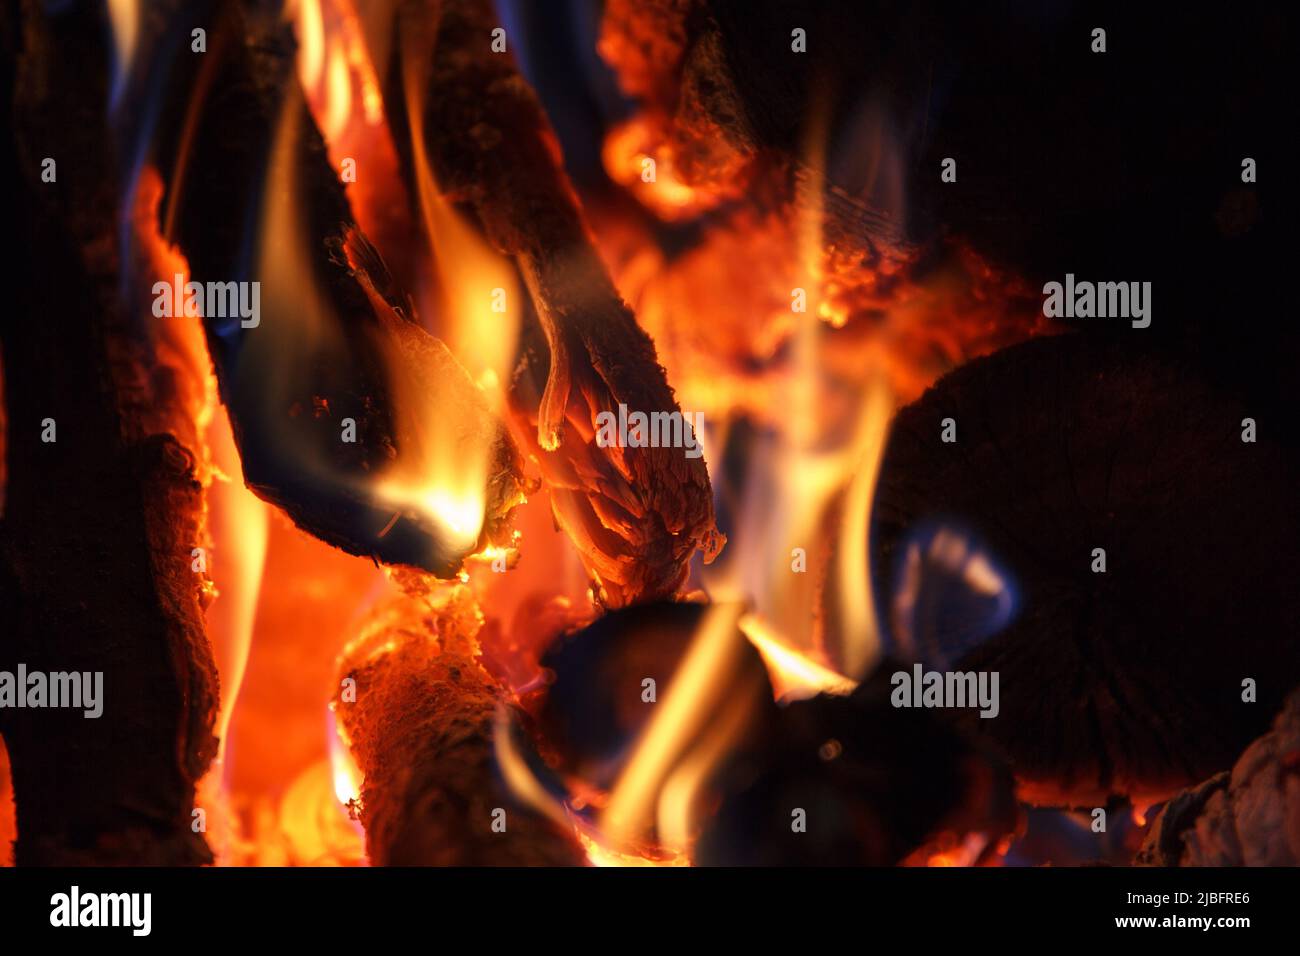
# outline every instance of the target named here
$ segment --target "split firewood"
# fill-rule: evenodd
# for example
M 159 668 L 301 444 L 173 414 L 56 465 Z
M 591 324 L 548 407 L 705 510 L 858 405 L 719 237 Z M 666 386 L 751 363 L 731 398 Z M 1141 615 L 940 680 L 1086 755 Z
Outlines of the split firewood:
M 1247 747 L 1230 772 L 1226 771 L 1197 786 L 1178 793 L 1162 808 L 1134 862 L 1140 866 L 1300 866 L 1300 691 L 1292 695 L 1270 731 Z
M 206 543 L 202 486 L 205 455 L 197 425 L 206 383 L 201 337 L 150 323 L 148 281 L 129 270 L 139 251 L 131 239 L 132 209 L 122 203 L 131 171 L 119 164 L 119 132 L 104 118 L 114 60 L 104 6 L 93 4 L 57 8 L 32 1 L 3 7 L 4 89 L 13 93 L 13 125 L 3 144 L 3 175 L 16 186 L 14 273 L 23 277 L 0 323 L 5 375 L 7 486 L 0 545 L 0 670 L 27 672 L 27 686 L 8 688 L 27 699 L 26 709 L 9 700 L 0 712 L 0 728 L 11 758 L 19 831 L 14 854 L 19 865 L 188 865 L 212 861 L 194 816 L 195 785 L 216 753 L 217 677 L 202 614 L 209 582 L 193 565 L 193 549 Z M 32 674 L 68 675 L 99 698 L 80 707 L 31 706 Z
M 900 591 L 899 567 L 914 528 L 933 519 L 968 529 L 1014 581 L 1009 596 L 1020 606 L 1008 627 L 968 647 L 962 627 L 936 633 L 934 653 L 953 669 L 1000 673 L 1000 714 L 969 723 L 1008 753 L 1026 799 L 1039 804 L 1093 807 L 1117 794 L 1148 804 L 1230 766 L 1245 745 L 1262 733 L 1300 677 L 1295 635 L 1300 624 L 1300 602 L 1289 578 L 1300 557 L 1294 531 L 1300 518 L 1294 464 L 1279 441 L 1262 428 L 1255 441 L 1243 441 L 1250 409 L 1204 379 L 1186 359 L 1155 353 L 1128 337 L 1067 335 L 1014 346 L 959 368 L 898 414 L 884 455 L 874 509 L 872 566 L 878 570 L 881 609 Z
M 490 677 L 476 658 L 475 636 L 482 620 L 466 590 L 455 586 L 447 591 L 409 594 L 376 609 L 340 658 L 340 688 L 332 706 L 364 778 L 358 815 L 365 828 L 369 861 L 375 865 L 580 865 L 586 859 L 572 832 L 517 805 L 505 788 L 496 764 L 493 737 L 495 716 L 499 707 L 514 711 L 503 688 Z
M 471 206 L 492 244 L 515 259 L 530 292 L 541 329 L 526 330 L 524 354 L 511 391 L 514 431 L 551 489 L 557 521 L 576 543 L 601 600 L 612 607 L 674 594 L 682 585 L 697 550 L 709 561 L 724 543 L 715 525 L 705 460 L 685 456 L 682 448 L 601 447 L 594 439 L 597 415 L 624 407 L 634 413 L 680 413 L 651 341 L 617 293 L 590 238 L 572 188 L 563 172 L 555 138 L 537 99 L 508 54 L 491 49 L 498 21 L 489 3 L 478 0 L 413 0 L 400 5 L 395 26 L 395 57 L 388 84 L 392 104 L 404 103 L 403 89 L 420 89 L 424 145 L 438 185 L 450 199 Z
M 378 254 L 357 228 L 341 184 L 298 86 L 290 28 L 261 10 L 245 16 L 233 1 L 206 20 L 211 47 L 203 57 L 180 56 L 170 83 L 176 90 L 159 125 L 157 158 L 168 186 L 167 232 L 187 257 L 193 278 L 206 289 L 236 280 L 259 289 L 260 315 L 204 313 L 204 326 L 249 486 L 260 496 L 284 509 L 299 527 L 345 550 L 450 576 L 466 556 L 488 544 L 509 544 L 509 514 L 526 490 L 515 445 L 479 390 L 445 346 L 419 326 L 407 295 L 395 285 Z M 444 477 L 468 461 L 483 465 L 452 481 Z M 451 499 L 464 513 L 450 514 L 438 501 Z

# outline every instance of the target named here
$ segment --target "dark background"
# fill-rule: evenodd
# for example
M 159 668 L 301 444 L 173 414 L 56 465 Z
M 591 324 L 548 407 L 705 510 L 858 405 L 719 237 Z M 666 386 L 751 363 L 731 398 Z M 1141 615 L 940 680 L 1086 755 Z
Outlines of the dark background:
M 944 233 L 961 235 L 993 262 L 1013 268 L 1037 286 L 1071 272 L 1081 281 L 1152 281 L 1153 325 L 1138 333 L 1146 344 L 1183 352 L 1229 389 L 1270 411 L 1269 430 L 1295 448 L 1300 435 L 1293 378 L 1300 350 L 1293 286 L 1296 212 L 1293 161 L 1297 38 L 1295 15 L 1286 3 L 1178 4 L 1096 4 L 1049 2 L 938 3 L 813 0 L 710 0 L 708 6 L 721 27 L 730 65 L 763 143 L 796 152 L 816 76 L 830 73 L 836 90 L 828 173 L 832 182 L 854 191 L 863 163 L 853 133 L 865 103 L 883 111 L 903 155 L 907 233 L 920 241 Z M 511 34 L 525 36 L 520 62 L 545 102 L 580 190 L 607 187 L 599 161 L 600 134 L 608 121 L 629 111 L 595 52 L 600 0 L 548 3 L 508 0 L 499 5 Z M 790 54 L 790 29 L 807 30 L 808 54 Z M 958 183 L 939 182 L 942 158 L 958 159 Z M 1241 183 L 1241 161 L 1256 159 L 1257 183 Z M 1107 52 L 1091 53 L 1093 27 L 1106 29 Z M 1103 320 L 1086 331 L 1113 334 L 1117 323 Z

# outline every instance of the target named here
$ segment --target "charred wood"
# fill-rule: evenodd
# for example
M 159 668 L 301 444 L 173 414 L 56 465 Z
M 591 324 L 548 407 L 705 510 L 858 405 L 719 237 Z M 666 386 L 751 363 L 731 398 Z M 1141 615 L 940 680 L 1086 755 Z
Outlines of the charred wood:
M 703 458 L 686 458 L 680 448 L 598 447 L 594 440 L 596 416 L 605 411 L 680 412 L 651 342 L 613 286 L 588 233 L 575 195 L 561 165 L 556 139 L 536 97 L 508 55 L 492 51 L 492 31 L 498 24 L 490 4 L 476 0 L 413 0 L 399 5 L 388 100 L 400 104 L 406 82 L 423 91 L 421 127 L 436 182 L 452 200 L 470 205 L 495 247 L 514 257 L 531 294 L 540 326 L 530 329 L 511 395 L 515 433 L 551 488 L 557 521 L 576 543 L 602 601 L 613 607 L 673 595 L 683 584 L 696 551 L 710 561 L 724 541 L 715 527 L 708 474 Z M 408 116 L 405 149 L 410 163 Z
M 215 754 L 217 676 L 202 622 L 206 579 L 191 568 L 191 549 L 205 543 L 201 445 L 195 416 L 204 383 L 161 330 L 148 324 L 148 295 L 121 279 L 131 252 L 120 231 L 121 195 L 130 172 L 119 164 L 114 134 L 103 119 L 113 61 L 102 6 L 60 8 L 28 2 L 5 5 L 5 41 L 14 45 L 4 87 L 12 90 L 14 142 L 5 144 L 5 171 L 17 188 L 18 304 L 0 319 L 0 341 L 5 363 L 7 494 L 0 534 L 0 655 L 4 670 L 102 674 L 102 715 L 88 720 L 81 709 L 0 709 L 0 727 L 11 758 L 19 828 L 15 857 L 18 865 L 200 864 L 212 859 L 202 836 L 191 827 L 195 785 Z M 53 181 L 43 177 L 46 157 L 55 161 Z
M 954 669 L 1000 673 L 1002 709 L 996 719 L 971 718 L 972 727 L 1006 751 L 1028 800 L 1048 805 L 1098 806 L 1112 793 L 1151 803 L 1229 766 L 1246 744 L 1264 730 L 1300 677 L 1294 634 L 1300 619 L 1300 605 L 1287 577 L 1297 562 L 1295 464 L 1274 435 L 1243 443 L 1244 403 L 1210 383 L 1189 364 L 1132 344 L 1130 338 L 1071 335 L 1031 341 L 971 362 L 948 375 L 897 416 L 885 451 L 873 517 L 872 566 L 880 570 L 878 606 L 887 609 L 899 586 L 898 567 L 910 532 L 925 521 L 951 521 L 976 533 L 1017 582 L 1019 613 L 1006 628 L 981 643 L 940 647 Z M 1258 684 L 1258 703 L 1243 702 L 1245 680 Z M 944 442 L 944 421 L 955 422 L 955 442 Z
M 176 90 L 160 123 L 157 160 L 169 185 L 167 224 L 198 282 L 260 282 L 263 307 L 256 325 L 208 314 L 204 327 L 250 488 L 284 510 L 300 527 L 347 551 L 451 576 L 468 552 L 509 540 L 509 513 L 524 492 L 517 449 L 473 382 L 444 345 L 419 327 L 408 296 L 393 283 L 378 254 L 359 230 L 295 78 L 293 41 L 286 25 L 251 3 L 249 16 L 234 2 L 220 4 L 203 19 L 185 13 L 186 24 L 205 22 L 214 40 L 207 55 L 181 60 L 171 80 Z M 485 520 L 477 539 L 465 542 L 437 516 L 409 501 L 384 499 L 376 490 L 396 462 L 430 440 L 418 423 L 447 431 L 446 457 L 488 447 Z M 286 234 L 267 235 L 268 205 L 279 199 Z M 350 418 L 356 441 L 342 440 Z
M 578 865 L 585 859 L 572 833 L 514 804 L 500 777 L 494 756 L 493 731 L 498 707 L 510 708 L 506 691 L 485 672 L 475 655 L 474 638 L 478 623 L 472 603 L 454 595 L 431 600 L 409 595 L 376 610 L 340 658 L 341 690 L 332 704 L 364 779 L 359 816 L 366 830 L 368 856 L 374 865 Z
M 935 854 L 960 852 L 962 865 L 989 861 L 1020 824 L 1011 774 L 996 750 L 968 736 L 935 714 L 893 708 L 887 671 L 884 667 L 848 696 L 821 695 L 781 707 L 763 729 L 758 745 L 731 764 L 721 786 L 727 795 L 707 823 L 695 851 L 698 865 L 850 866 L 925 863 Z

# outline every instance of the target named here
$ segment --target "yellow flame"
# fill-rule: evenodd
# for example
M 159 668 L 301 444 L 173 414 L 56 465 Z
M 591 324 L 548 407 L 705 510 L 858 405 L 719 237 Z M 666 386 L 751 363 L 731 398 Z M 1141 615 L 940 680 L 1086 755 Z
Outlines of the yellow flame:
M 443 533 L 443 546 L 463 553 L 474 548 L 484 527 L 489 469 L 500 432 L 481 391 L 446 346 L 397 314 L 365 281 L 364 271 L 358 272 L 377 316 L 372 332 L 384 359 L 397 457 L 382 473 L 367 479 L 367 491 L 399 512 L 413 511 L 429 517 Z M 339 319 L 319 287 L 301 227 L 303 196 L 294 170 L 295 146 L 303 131 L 303 101 L 293 89 L 287 95 L 269 166 L 258 274 L 275 278 L 263 286 L 264 313 L 275 320 L 263 322 L 244 351 L 252 360 L 241 364 L 239 376 L 263 390 L 264 396 L 287 408 L 293 391 L 292 376 L 306 374 L 309 369 L 294 364 L 291 357 L 317 350 L 342 357 L 345 349 Z M 332 463 L 314 459 L 312 448 L 299 449 L 304 466 L 333 471 Z
M 320 0 L 301 0 L 296 4 L 297 34 L 299 45 L 298 65 L 300 81 L 303 87 L 309 94 L 317 88 L 323 74 L 325 58 L 325 41 L 323 19 Z
M 788 372 L 788 405 L 767 453 L 753 456 L 764 481 L 753 481 L 732 543 L 733 566 L 707 579 L 710 593 L 751 604 L 746 630 L 762 650 L 777 683 L 793 694 L 818 693 L 823 681 L 861 678 L 878 654 L 878 622 L 871 589 L 867 543 L 871 506 L 894 400 L 880 368 L 867 367 L 860 381 L 851 385 L 835 380 L 824 360 L 838 318 L 826 311 L 824 225 L 824 111 L 816 112 L 810 124 L 806 162 L 797 201 L 798 280 L 807 297 L 807 311 L 793 313 L 794 330 Z M 835 582 L 835 627 L 830 634 L 815 611 L 827 581 Z M 816 659 L 834 662 L 827 674 L 815 673 Z
M 328 711 L 327 730 L 328 749 L 334 793 L 339 803 L 346 807 L 351 803 L 360 799 L 363 776 L 352 755 L 351 750 L 344 739 L 338 726 L 332 705 Z
M 495 412 L 505 404 L 502 384 L 510 379 L 520 325 L 520 293 L 516 272 L 510 260 L 497 252 L 457 214 L 435 183 L 424 141 L 423 87 L 418 58 L 404 55 L 403 82 L 410 127 L 413 164 L 423 227 L 433 256 L 441 297 L 437 311 L 439 332 L 458 359 L 485 390 Z
M 763 702 L 766 685 L 760 672 L 743 668 L 748 656 L 736 624 L 741 608 L 714 604 L 707 611 L 665 697 L 657 705 L 652 719 L 639 737 L 611 792 L 595 805 L 604 805 L 594 825 L 573 814 L 566 803 L 545 790 L 518 749 L 507 714 L 499 709 L 493 736 L 497 763 L 512 793 L 527 805 L 573 831 L 594 866 L 689 866 L 692 844 L 698 833 L 709 776 L 751 725 L 755 707 Z M 570 796 L 569 800 L 575 807 L 593 802 Z
M 224 760 L 230 720 L 245 671 L 252 638 L 269 533 L 269 508 L 246 487 L 225 408 L 217 409 L 207 431 L 210 453 L 218 473 L 209 489 L 210 526 L 214 545 L 211 572 L 219 594 L 207 614 L 210 636 L 220 677 L 220 707 L 216 731 L 219 741 L 218 761 Z
M 333 772 L 329 761 L 321 760 L 308 767 L 289 786 L 280 802 L 275 822 L 262 823 L 257 829 L 282 834 L 284 858 L 257 861 L 273 865 L 332 866 L 366 866 L 363 830 L 336 801 L 332 778 Z
M 342 41 L 337 37 L 331 39 L 328 45 L 326 73 L 326 108 L 322 131 L 327 139 L 332 141 L 338 138 L 346 128 L 352 114 L 352 78 L 346 53 Z
M 700 802 L 710 776 L 745 731 L 752 717 L 752 708 L 745 702 L 738 701 L 733 705 L 724 707 L 721 715 L 703 730 L 703 738 L 670 772 L 661 785 L 657 809 L 657 832 L 660 845 L 679 849 L 680 856 L 687 858 L 684 848 L 691 846 L 696 836 L 702 808 Z
M 845 695 L 852 693 L 857 687 L 857 682 L 824 665 L 818 663 L 785 645 L 779 636 L 772 633 L 756 615 L 748 614 L 739 619 L 739 627 L 759 651 L 768 667 L 774 691 L 778 699 L 804 699 L 822 693 Z
M 139 7 L 138 0 L 106 0 L 117 61 L 117 77 L 125 76 L 130 70 L 138 40 L 139 24 Z
M 738 650 L 736 624 L 740 609 L 729 605 L 709 606 L 691 645 L 674 674 L 671 687 L 659 703 L 615 785 L 600 818 L 600 831 L 616 849 L 635 845 L 653 821 L 664 784 L 688 756 L 690 748 L 708 734 L 710 721 L 729 706 L 742 706 L 746 697 L 736 691 Z M 681 808 L 693 802 L 693 789 L 701 783 L 711 762 L 683 772 L 669 798 L 669 816 L 678 838 L 690 830 L 689 822 L 681 820 Z M 723 750 L 718 740 L 702 753 L 715 755 Z M 661 833 L 659 841 L 670 849 L 684 849 L 665 844 Z
M 510 262 L 493 251 L 455 212 L 438 189 L 431 174 L 423 138 L 422 86 L 412 58 L 406 58 L 405 88 L 412 132 L 412 154 L 420 210 L 438 281 L 436 290 L 420 290 L 425 313 L 436 317 L 438 335 L 449 344 L 450 351 L 438 344 L 436 360 L 448 366 L 447 375 L 470 373 L 465 385 L 483 399 L 487 411 L 495 414 L 504 410 L 505 398 L 501 383 L 509 379 L 519 327 L 518 288 Z M 428 401 L 427 383 L 413 379 L 405 356 L 393 354 L 389 363 L 390 381 L 402 423 L 401 432 L 415 437 L 404 451 L 406 461 L 400 461 L 376 484 L 377 493 L 398 509 L 413 508 L 433 516 L 459 550 L 471 550 L 479 541 L 485 520 L 487 485 L 498 433 L 484 423 L 491 416 L 474 409 L 459 409 Z
M 872 500 L 879 475 L 893 404 L 882 376 L 873 375 L 869 381 L 855 439 L 848 460 L 855 463 L 852 480 L 845 492 L 841 508 L 837 557 L 840 647 L 839 658 L 845 672 L 859 678 L 866 674 L 878 656 L 880 646 L 877 614 L 873 597 L 868 549 Z
M 598 837 L 586 831 L 578 830 L 577 836 L 586 853 L 589 863 L 596 867 L 619 867 L 638 868 L 661 867 L 687 867 L 691 865 L 689 857 L 683 853 L 671 853 L 662 857 L 650 858 L 635 853 L 619 851 L 600 842 Z

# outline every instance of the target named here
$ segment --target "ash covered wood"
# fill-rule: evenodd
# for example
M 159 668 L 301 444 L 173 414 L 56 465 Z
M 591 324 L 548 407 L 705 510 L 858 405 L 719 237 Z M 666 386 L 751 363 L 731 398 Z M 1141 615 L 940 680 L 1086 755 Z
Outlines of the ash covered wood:
M 1134 862 L 1141 866 L 1300 866 L 1300 692 L 1292 694 L 1270 731 L 1250 745 L 1232 768 L 1195 787 L 1189 788 L 1173 796 L 1160 812 Z
M 1256 444 L 1241 441 L 1248 406 L 1205 380 L 1187 360 L 1146 349 L 1129 338 L 1071 335 L 1014 346 L 952 372 L 897 416 L 885 453 L 873 517 L 873 564 L 883 582 L 880 607 L 888 607 L 906 535 L 924 520 L 952 521 L 975 532 L 1018 583 L 1019 613 L 1008 627 L 973 650 L 954 654 L 954 669 L 1000 672 L 1001 711 L 996 719 L 971 719 L 972 727 L 1004 748 L 1030 801 L 1057 805 L 1097 807 L 1112 793 L 1151 803 L 1229 766 L 1244 746 L 1264 730 L 1300 676 L 1295 640 L 1300 607 L 1289 577 L 1300 558 L 1293 530 L 1299 520 L 1294 462 L 1274 437 L 1262 432 Z M 1243 702 L 1245 679 L 1257 682 L 1258 703 Z M 946 417 L 955 421 L 956 442 L 941 440 Z M 1093 571 L 1098 547 L 1105 550 L 1105 573 Z
M 475 607 L 461 592 L 435 597 L 407 596 L 376 609 L 340 659 L 341 688 L 332 705 L 364 778 L 360 812 L 372 865 L 579 865 L 586 860 L 572 833 L 518 806 L 508 793 L 495 763 L 493 736 L 497 707 L 509 707 L 506 691 L 489 676 L 476 659 L 474 637 L 479 624 Z M 349 677 L 356 683 L 354 700 L 342 681 Z
M 8 479 L 0 545 L 0 670 L 102 674 L 102 715 L 86 719 L 82 709 L 0 709 L 0 726 L 12 763 L 19 832 L 14 854 L 18 865 L 198 864 L 212 861 L 203 838 L 191 828 L 195 785 L 216 752 L 217 676 L 203 626 L 204 575 L 193 571 L 191 549 L 204 543 L 201 446 L 195 417 L 204 384 L 168 333 L 148 324 L 148 296 L 123 278 L 131 250 L 123 238 L 122 192 L 127 178 L 104 114 L 113 62 L 102 5 L 58 8 L 26 1 L 3 6 L 4 102 L 13 106 L 13 125 L 3 144 L 3 176 L 17 187 L 15 266 L 15 304 L 0 320 L 6 406 Z M 54 182 L 41 178 L 46 157 L 56 161 Z
M 234 2 L 219 4 L 211 15 L 178 14 L 187 26 L 205 25 L 212 37 L 208 53 L 197 57 L 178 56 L 169 83 L 174 92 L 159 124 L 157 158 L 169 187 L 167 222 L 197 282 L 259 281 L 263 311 L 256 326 L 206 315 L 205 329 L 250 488 L 285 510 L 300 527 L 345 550 L 450 576 L 470 550 L 509 540 L 509 513 L 525 491 L 517 450 L 475 385 L 444 345 L 417 325 L 409 298 L 390 277 L 378 254 L 360 232 L 293 72 L 295 48 L 288 26 L 251 3 L 247 17 Z M 453 459 L 488 449 L 484 526 L 477 540 L 467 541 L 418 504 L 419 494 L 395 499 L 376 491 L 398 462 L 432 439 L 423 427 L 451 435 L 440 454 Z M 285 233 L 267 234 L 266 202 L 291 190 Z M 346 418 L 355 422 L 355 442 L 342 440 Z
M 724 542 L 715 526 L 708 473 L 703 458 L 686 458 L 681 448 L 596 447 L 594 421 L 600 411 L 680 412 L 651 343 L 617 293 L 590 238 L 575 195 L 561 165 L 557 141 L 535 95 L 509 56 L 492 50 L 492 31 L 500 24 L 489 3 L 478 0 L 413 0 L 399 5 L 388 101 L 403 104 L 404 71 L 415 71 L 415 86 L 422 91 L 424 142 L 438 187 L 474 210 L 490 241 L 517 260 L 541 323 L 525 331 L 524 355 L 511 392 L 516 434 L 552 489 L 556 519 L 577 545 L 602 601 L 614 607 L 673 594 L 684 583 L 690 560 L 698 550 L 709 561 Z M 410 160 L 409 130 L 398 139 Z

